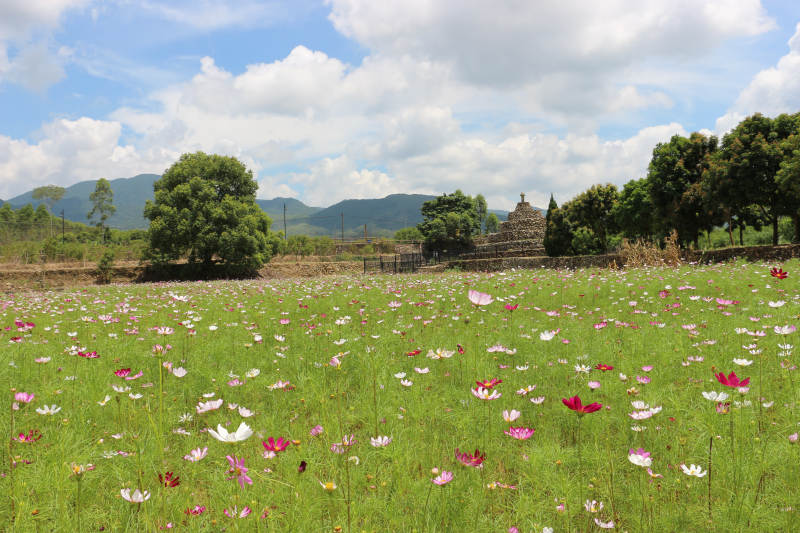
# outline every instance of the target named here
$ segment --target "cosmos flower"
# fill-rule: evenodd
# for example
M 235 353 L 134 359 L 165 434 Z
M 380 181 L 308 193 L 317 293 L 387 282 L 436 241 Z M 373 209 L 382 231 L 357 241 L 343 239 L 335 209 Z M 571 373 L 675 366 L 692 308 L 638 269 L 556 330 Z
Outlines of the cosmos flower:
M 379 447 L 386 447 L 392 442 L 392 438 L 387 436 L 380 436 L 376 437 L 370 437 L 370 444 L 374 447 L 378 448 Z
M 320 481 L 319 483 L 323 489 L 324 490 L 328 492 L 332 492 L 337 489 L 337 485 L 332 481 L 326 482 L 324 483 Z
M 782 270 L 782 268 L 774 267 L 770 270 L 770 275 L 781 280 L 785 279 L 788 277 L 788 273 Z
M 201 448 L 197 448 L 192 450 L 186 455 L 183 458 L 188 461 L 193 462 L 197 462 L 201 460 L 207 456 L 208 447 Z
M 262 445 L 266 451 L 277 453 L 284 451 L 291 443 L 291 441 L 287 440 L 282 437 L 278 437 L 277 442 L 273 437 L 269 437 L 266 441 L 262 441 Z
M 244 465 L 244 459 L 233 456 L 225 456 L 229 462 L 230 466 L 228 473 L 233 475 L 226 479 L 230 480 L 235 479 L 239 482 L 241 488 L 244 489 L 244 484 L 253 484 L 252 479 L 247 474 L 248 470 Z
M 231 510 L 227 509 L 227 508 L 223 510 L 224 514 L 230 518 L 239 519 L 247 517 L 253 511 L 247 506 L 243 507 L 240 512 L 237 506 L 234 506 Z
M 479 306 L 487 305 L 493 302 L 495 300 L 491 295 L 474 290 L 468 290 L 468 298 L 474 305 Z
M 54 415 L 60 411 L 62 408 L 54 404 L 50 406 L 46 405 L 42 407 L 36 409 L 36 412 L 42 415 Z
M 724 392 L 716 392 L 712 391 L 710 392 L 702 392 L 702 396 L 706 399 L 715 402 L 721 402 L 726 400 L 730 396 Z
M 496 385 L 500 384 L 504 380 L 496 378 L 493 378 L 488 380 L 478 381 L 475 382 L 478 387 L 482 387 L 486 389 L 492 389 Z
M 452 472 L 446 471 L 442 471 L 440 475 L 430 481 L 434 482 L 433 483 L 441 486 L 446 484 L 450 482 L 454 477 Z
M 232 443 L 242 441 L 252 436 L 253 431 L 246 423 L 242 422 L 234 433 L 230 433 L 219 423 L 216 431 L 212 429 L 208 429 L 208 433 L 221 442 L 228 442 Z
M 159 482 L 168 488 L 174 488 L 180 484 L 180 476 L 174 476 L 172 472 L 167 472 L 164 474 L 159 473 Z
M 199 402 L 196 408 L 197 413 L 200 414 L 214 410 L 218 409 L 222 406 L 223 402 L 222 398 L 215 400 L 210 400 L 206 402 Z
M 699 465 L 692 464 L 688 467 L 684 464 L 680 464 L 681 468 L 683 472 L 687 475 L 697 477 L 704 477 L 707 473 L 707 471 L 703 471 Z
M 602 408 L 602 404 L 595 402 L 591 404 L 584 406 L 578 396 L 573 397 L 568 399 L 562 397 L 562 403 L 570 409 L 576 412 L 580 416 L 590 413 L 596 412 Z
M 480 387 L 476 387 L 475 389 L 471 389 L 472 394 L 477 398 L 483 400 L 494 400 L 500 398 L 502 394 L 495 390 L 491 390 Z
M 503 418 L 506 422 L 510 423 L 516 420 L 521 416 L 520 412 L 514 409 L 510 410 L 512 411 L 504 410 L 502 413 Z
M 122 498 L 131 503 L 135 503 L 140 504 L 149 499 L 150 497 L 150 492 L 146 490 L 142 492 L 137 487 L 132 494 L 130 488 L 125 488 L 120 491 Z
M 746 387 L 749 383 L 750 379 L 749 377 L 743 380 L 738 377 L 735 372 L 732 372 L 726 377 L 724 373 L 720 372 L 719 374 L 715 374 L 715 376 L 722 385 L 734 388 L 739 388 Z
M 536 429 L 524 427 L 509 427 L 504 433 L 518 440 L 526 440 L 530 438 L 534 433 Z
M 455 457 L 462 465 L 470 467 L 481 468 L 484 461 L 486 457 L 485 453 L 481 453 L 476 447 L 474 454 L 467 452 L 462 452 L 456 447 L 455 453 Z
M 636 450 L 630 449 L 629 452 L 628 458 L 631 463 L 637 466 L 648 468 L 652 465 L 652 460 L 650 457 L 650 452 L 646 452 L 643 448 L 639 448 Z

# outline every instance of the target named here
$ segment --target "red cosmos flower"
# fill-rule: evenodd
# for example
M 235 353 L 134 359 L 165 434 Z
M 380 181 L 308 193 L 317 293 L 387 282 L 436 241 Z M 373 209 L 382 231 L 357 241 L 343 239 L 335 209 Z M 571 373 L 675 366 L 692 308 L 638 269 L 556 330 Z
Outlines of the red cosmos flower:
M 201 515 L 204 511 L 205 513 L 206 507 L 204 506 L 196 505 L 192 508 L 187 508 L 184 512 L 189 515 Z
M 493 378 L 489 380 L 480 381 L 476 381 L 476 383 L 478 387 L 482 387 L 487 389 L 491 389 L 496 385 L 502 383 L 502 379 Z
M 786 279 L 788 275 L 788 273 L 784 271 L 780 268 L 775 267 L 770 270 L 770 272 L 771 276 L 775 277 L 782 280 L 782 279 Z
M 750 379 L 749 377 L 743 380 L 738 377 L 735 372 L 732 372 L 726 377 L 724 373 L 715 374 L 715 376 L 722 385 L 734 388 L 744 387 L 748 386 Z
M 129 375 L 132 369 L 128 368 L 124 368 L 114 371 L 114 374 L 118 377 L 125 377 Z
M 485 453 L 481 453 L 477 447 L 473 455 L 467 452 L 461 452 L 457 447 L 455 451 L 455 456 L 457 460 L 465 466 L 478 468 L 482 466 L 482 464 L 486 458 Z
M 596 364 L 595 369 L 603 371 L 609 371 L 614 369 L 614 367 L 610 365 L 602 364 Z
M 31 429 L 26 435 L 24 432 L 20 432 L 17 437 L 11 439 L 21 443 L 31 443 L 40 440 L 42 437 L 42 433 L 37 429 Z
M 465 349 L 459 344 L 457 344 L 457 347 L 458 353 L 463 355 L 465 353 Z
M 505 309 L 511 312 L 515 311 L 518 307 L 518 304 L 513 305 L 509 304 L 505 304 Z
M 420 349 L 416 349 L 409 352 L 407 354 L 408 357 L 413 357 L 420 354 L 421 352 L 421 350 Z
M 98 358 L 99 358 L 99 356 L 96 351 L 89 352 L 83 353 L 85 352 L 78 351 L 78 355 L 81 357 L 89 359 Z
M 158 475 L 159 480 L 165 487 L 172 488 L 177 487 L 180 483 L 180 476 L 174 476 L 172 472 L 166 472 L 164 475 L 160 474 Z
M 262 440 L 262 444 L 266 451 L 278 453 L 286 449 L 291 442 L 292 441 L 287 440 L 280 436 L 277 441 L 273 437 L 269 437 L 266 442 Z
M 577 412 L 580 416 L 600 410 L 602 408 L 602 404 L 596 402 L 585 406 L 582 404 L 581 399 L 577 396 L 567 399 L 562 397 L 562 403 L 570 409 Z

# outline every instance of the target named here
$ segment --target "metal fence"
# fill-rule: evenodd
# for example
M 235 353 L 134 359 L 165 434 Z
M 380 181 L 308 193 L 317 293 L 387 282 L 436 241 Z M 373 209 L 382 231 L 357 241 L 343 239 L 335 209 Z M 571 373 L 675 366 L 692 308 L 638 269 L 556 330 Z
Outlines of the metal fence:
M 397 254 L 390 256 L 381 256 L 372 259 L 364 258 L 364 273 L 376 272 L 385 273 L 393 273 L 414 272 L 420 267 L 428 264 L 423 254 L 413 253 L 411 254 Z

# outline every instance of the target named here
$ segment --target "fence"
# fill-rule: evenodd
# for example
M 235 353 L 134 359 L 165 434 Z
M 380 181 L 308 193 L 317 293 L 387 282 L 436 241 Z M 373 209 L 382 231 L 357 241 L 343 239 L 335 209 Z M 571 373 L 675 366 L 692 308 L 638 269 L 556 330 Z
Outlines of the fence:
M 364 258 L 364 273 L 374 272 L 389 273 L 415 272 L 419 267 L 427 264 L 425 257 L 421 254 L 415 253 L 410 254 L 396 254 L 392 256 L 386 257 L 382 255 L 375 259 L 370 259 Z

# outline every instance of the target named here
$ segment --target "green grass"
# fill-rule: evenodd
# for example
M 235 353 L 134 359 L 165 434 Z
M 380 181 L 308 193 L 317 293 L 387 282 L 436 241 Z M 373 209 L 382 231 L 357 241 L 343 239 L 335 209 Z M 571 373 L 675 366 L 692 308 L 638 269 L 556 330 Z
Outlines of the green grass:
M 790 275 L 783 281 L 769 276 L 770 265 L 742 263 L 663 269 L 506 272 L 494 275 L 454 272 L 436 276 L 336 277 L 302 280 L 111 286 L 5 296 L 0 379 L 6 386 L 0 430 L 10 437 L 14 392 L 34 393 L 35 398 L 13 414 L 14 434 L 38 429 L 42 438 L 32 443 L 11 442 L 0 470 L 0 530 L 26 531 L 154 531 L 169 524 L 186 531 L 459 531 L 598 530 L 593 518 L 610 521 L 621 531 L 797 531 L 798 445 L 788 437 L 798 431 L 796 357 L 777 343 L 795 343 L 798 333 L 777 336 L 773 327 L 798 324 L 800 266 L 796 260 L 781 265 Z M 223 423 L 231 432 L 244 420 L 256 434 L 234 445 L 217 441 L 205 431 Z M 514 425 L 535 428 L 532 438 L 520 442 L 506 435 L 502 410 L 521 411 Z M 734 371 L 752 379 L 746 395 L 719 384 L 713 373 Z M 477 380 L 499 378 L 500 399 L 483 402 L 470 393 Z M 254 483 L 242 489 L 230 476 L 227 455 L 243 458 Z M 604 408 L 580 419 L 560 401 L 575 394 Z M 272 435 L 297 441 L 272 459 L 264 458 L 261 441 Z M 456 449 L 486 453 L 482 469 L 463 466 L 453 457 Z M 628 450 L 641 447 L 651 453 L 653 477 L 628 460 Z M 720 414 L 702 392 L 730 392 L 730 414 Z M 709 442 L 713 442 L 710 480 L 684 475 L 679 465 L 697 464 L 709 470 Z M 631 420 L 632 400 L 662 409 L 642 422 Z M 196 404 L 210 393 L 226 401 L 221 409 L 198 415 Z M 139 506 L 121 499 L 121 488 L 149 490 L 151 498 Z M 488 306 L 474 307 L 466 295 L 473 288 L 497 298 Z M 466 351 L 438 361 L 425 356 L 430 350 L 456 350 L 459 343 Z M 433 485 L 433 468 L 453 472 L 453 480 L 444 486 Z M 222 512 L 235 506 L 252 508 L 250 516 L 234 521 Z M 182 458 L 195 448 L 209 447 L 206 458 L 192 464 Z M 357 442 L 337 455 L 330 446 L 352 433 Z M 170 471 L 181 478 L 178 487 L 164 487 L 157 476 Z M 96 466 L 79 479 L 71 474 L 72 462 Z M 392 437 L 391 445 L 375 449 L 369 439 L 380 434 Z M 576 372 L 575 365 L 597 366 L 614 365 L 611 371 Z M 582 505 L 586 499 L 604 503 L 601 512 L 589 514 Z M 143 376 L 129 382 L 113 373 L 124 367 Z M 94 360 L 69 354 L 72 346 L 98 353 Z M 37 414 L 35 408 L 55 404 L 62 408 L 55 416 Z M 166 361 L 189 372 L 180 379 L 161 366 Z M 255 412 L 247 419 L 227 406 L 230 401 Z M 207 508 L 199 517 L 183 513 L 197 504 Z M 736 332 L 736 328 L 765 331 L 763 338 Z M 395 375 L 402 371 L 414 384 L 406 388 Z M 156 344 L 173 346 L 165 355 L 152 352 Z M 559 329 L 552 341 L 541 340 L 540 333 Z M 20 333 L 14 319 L 36 325 Z M 499 343 L 515 353 L 486 351 Z M 292 387 L 269 390 L 279 380 L 289 381 Z M 514 392 L 529 385 L 537 387 L 525 397 Z M 733 358 L 748 358 L 753 365 L 738 367 Z M 337 489 L 327 493 L 319 483 L 335 482 Z M 172 335 L 158 334 L 156 327 L 174 328 Z M 319 436 L 309 434 L 317 424 L 325 429 Z M 503 308 L 506 303 L 520 305 L 513 313 Z M 110 385 L 132 387 L 119 394 Z M 742 348 L 757 343 L 758 354 Z M 339 352 L 340 367 L 329 364 Z M 236 374 L 243 385 L 229 385 Z M 540 406 L 528 400 L 543 395 Z

